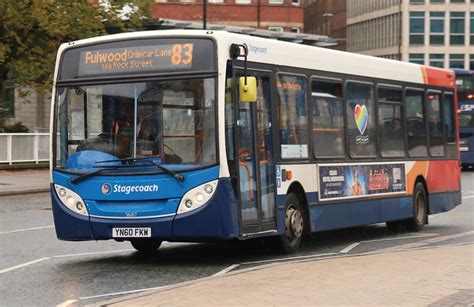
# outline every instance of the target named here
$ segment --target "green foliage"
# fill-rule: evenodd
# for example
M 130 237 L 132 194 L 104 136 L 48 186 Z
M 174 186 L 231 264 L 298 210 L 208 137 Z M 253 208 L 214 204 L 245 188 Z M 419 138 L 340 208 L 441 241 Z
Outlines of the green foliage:
M 51 90 L 56 53 L 61 43 L 112 33 L 141 29 L 149 13 L 152 0 L 129 1 L 123 0 L 101 0 L 94 5 L 87 4 L 85 0 L 2 0 L 2 9 L 0 13 L 0 80 L 14 80 L 18 86 L 30 86 L 39 92 L 46 93 Z M 134 8 L 123 14 L 123 7 Z
M 27 127 L 20 122 L 14 124 L 9 126 L 7 125 L 3 125 L 3 127 L 0 123 L 0 129 L 2 129 L 4 133 L 26 133 L 29 131 Z

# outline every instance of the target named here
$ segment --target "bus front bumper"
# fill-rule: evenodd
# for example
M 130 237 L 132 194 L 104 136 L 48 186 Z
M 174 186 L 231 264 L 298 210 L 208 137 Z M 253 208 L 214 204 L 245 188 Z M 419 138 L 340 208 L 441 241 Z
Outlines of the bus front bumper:
M 230 239 L 239 237 L 238 207 L 229 179 L 220 179 L 215 193 L 208 203 L 198 209 L 183 214 L 152 218 L 136 218 L 132 219 L 118 218 L 102 218 L 82 216 L 71 211 L 62 204 L 52 186 L 51 191 L 52 205 L 57 237 L 61 240 L 73 241 L 114 239 L 119 240 L 129 240 L 134 238 L 114 238 L 112 234 L 114 228 L 151 228 L 151 237 L 167 241 L 200 241 L 218 239 Z

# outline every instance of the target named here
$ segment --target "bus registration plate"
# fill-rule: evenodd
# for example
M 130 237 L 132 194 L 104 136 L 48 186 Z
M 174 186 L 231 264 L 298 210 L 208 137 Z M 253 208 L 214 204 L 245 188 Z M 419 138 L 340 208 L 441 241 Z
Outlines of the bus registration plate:
M 134 238 L 147 237 L 151 237 L 151 228 L 149 227 L 142 227 L 138 228 L 113 228 L 112 231 L 112 237 L 115 238 Z

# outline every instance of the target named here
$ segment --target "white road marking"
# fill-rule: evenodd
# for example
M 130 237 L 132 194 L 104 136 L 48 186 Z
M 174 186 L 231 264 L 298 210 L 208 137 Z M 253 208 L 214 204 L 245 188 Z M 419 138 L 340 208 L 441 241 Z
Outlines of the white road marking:
M 58 307 L 67 307 L 79 301 L 77 300 L 73 300 L 71 299 L 57 305 L 55 306 Z
M 462 193 L 469 193 L 474 194 L 474 191 L 462 191 Z
M 0 270 L 0 274 L 3 274 L 14 270 L 28 266 L 32 264 L 33 264 L 47 260 L 48 260 L 52 257 L 45 257 L 41 258 L 28 262 L 18 265 Z
M 0 232 L 0 235 L 15 233 L 21 232 L 32 231 L 36 230 L 47 229 L 54 228 L 54 225 L 47 225 L 49 226 L 44 226 L 31 228 L 21 229 L 14 230 L 2 232 Z
M 255 264 L 262 263 L 275 262 L 279 262 L 289 260 L 303 259 L 312 258 L 324 257 L 325 256 L 337 255 L 337 253 L 332 253 L 317 254 L 313 255 L 303 256 L 292 257 L 282 258 L 273 259 L 257 261 L 240 263 L 243 265 L 246 264 Z
M 220 271 L 213 275 L 211 276 L 219 276 L 224 275 L 235 268 L 239 266 L 239 264 L 234 264 Z
M 370 240 L 366 240 L 358 242 L 353 243 L 342 250 L 338 253 L 343 253 L 341 254 L 347 253 L 359 245 L 363 243 L 370 243 L 375 242 L 388 241 L 404 239 L 416 238 L 432 236 L 437 236 L 438 234 L 427 233 L 425 234 L 416 235 L 404 236 L 394 237 L 378 239 Z
M 363 242 L 357 242 L 353 243 L 340 251 L 339 253 L 347 253 L 365 241 L 361 241 Z
M 51 256 L 54 258 L 59 258 L 72 257 L 83 256 L 101 254 L 116 253 L 123 252 L 127 252 L 136 251 L 133 249 L 125 249 L 121 250 L 104 251 L 96 252 L 81 253 L 75 254 L 67 254 L 63 255 Z
M 115 296 L 120 295 L 129 294 L 147 291 L 161 289 L 159 288 L 163 288 L 163 286 L 161 286 L 159 287 L 147 288 L 120 292 L 104 294 L 93 296 L 84 297 L 80 297 L 79 300 L 86 300 L 104 297 L 111 296 Z
M 379 250 L 380 251 L 390 251 L 402 249 L 408 249 L 422 247 L 430 244 L 437 243 L 450 240 L 453 239 L 468 236 L 474 234 L 474 231 L 466 231 L 468 232 L 464 232 L 451 235 L 437 237 L 425 240 L 419 242 L 404 244 L 392 247 Z
M 462 199 L 465 199 L 474 198 L 474 196 L 465 196 L 467 197 L 462 197 Z

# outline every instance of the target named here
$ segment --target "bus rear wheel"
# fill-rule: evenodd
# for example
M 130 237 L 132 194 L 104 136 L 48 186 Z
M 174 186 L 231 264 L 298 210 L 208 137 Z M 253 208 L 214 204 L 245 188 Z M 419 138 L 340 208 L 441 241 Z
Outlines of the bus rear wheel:
M 283 251 L 288 254 L 293 253 L 297 251 L 301 244 L 302 239 L 305 227 L 304 223 L 305 223 L 304 213 L 302 207 L 298 198 L 295 193 L 291 193 L 287 195 L 285 209 L 285 232 L 280 238 L 280 246 Z
M 405 222 L 406 229 L 409 231 L 418 231 L 422 230 L 427 222 L 428 216 L 427 218 L 428 207 L 427 194 L 424 185 L 419 181 L 415 186 L 413 197 L 413 217 L 409 219 Z
M 142 253 L 149 254 L 150 254 L 156 251 L 160 246 L 162 242 L 161 240 L 154 239 L 150 239 L 146 238 L 148 239 L 135 239 L 130 241 L 132 246 L 138 251 Z

